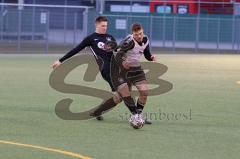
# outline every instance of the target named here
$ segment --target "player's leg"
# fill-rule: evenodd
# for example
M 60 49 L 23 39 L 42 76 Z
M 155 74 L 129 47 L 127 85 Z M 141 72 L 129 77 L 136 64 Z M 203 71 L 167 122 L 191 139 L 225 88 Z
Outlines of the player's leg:
M 132 114 L 129 120 L 131 126 L 136 129 L 142 128 L 145 122 L 143 118 L 142 113 L 141 115 L 138 111 L 134 100 L 131 96 L 131 91 L 130 93 L 131 87 L 126 83 L 124 83 L 118 87 L 118 91 L 122 98 L 122 99 L 127 107 L 128 107 L 129 110 Z
M 94 113 L 91 115 L 96 116 L 97 121 L 98 120 L 103 120 L 102 113 L 109 110 L 113 108 L 119 103 L 121 102 L 121 98 L 120 96 L 114 87 L 112 83 L 111 78 L 109 71 L 106 71 L 102 70 L 101 73 L 102 76 L 105 81 L 108 82 L 109 86 L 110 86 L 113 93 L 113 97 L 111 98 L 110 98 L 99 105 L 98 109 L 96 109 Z
M 137 102 L 137 107 L 140 113 L 142 113 L 143 108 L 146 103 L 148 94 L 148 88 L 149 90 L 146 79 L 145 74 L 142 68 L 140 66 L 138 67 L 130 67 L 129 71 L 127 73 L 127 77 L 128 81 L 134 85 L 138 90 L 140 95 Z
M 149 91 L 148 92 L 149 88 L 146 80 L 141 80 L 143 81 L 139 81 L 135 83 L 134 84 L 139 92 L 139 97 L 137 101 L 137 107 L 140 113 L 141 112 L 142 112 L 144 108 L 144 107 L 146 104 Z
M 139 81 L 135 83 L 134 84 L 138 90 L 139 92 L 139 97 L 137 101 L 137 106 L 138 112 L 142 113 L 147 101 L 148 93 L 149 95 L 149 88 L 146 80 L 143 80 Z M 152 122 L 146 119 L 145 122 L 145 124 L 152 124 Z
M 120 95 L 116 90 L 114 93 L 113 91 L 113 99 L 116 104 L 117 102 L 117 104 L 122 102 L 122 99 Z
M 138 90 L 140 95 L 137 101 L 137 108 L 139 113 L 143 113 L 142 112 L 147 101 L 148 93 L 149 90 L 145 75 L 145 74 L 142 68 L 140 67 L 131 67 L 129 71 L 127 75 L 128 75 L 128 78 L 131 83 L 136 86 Z M 150 121 L 146 120 L 145 119 L 145 124 L 153 124 Z
M 111 80 L 114 87 L 117 91 L 121 97 L 125 104 L 132 114 L 137 114 L 137 110 L 136 105 L 134 100 L 131 96 L 131 95 L 126 78 L 126 71 L 120 68 L 117 64 L 114 58 L 112 58 L 111 69 Z
M 104 114 L 102 113 L 110 110 L 116 106 L 117 104 L 121 102 L 121 98 L 119 94 L 117 92 L 113 92 L 113 97 L 112 97 L 100 104 L 96 110 L 95 110 L 93 114 L 90 115 L 97 117 L 95 118 L 98 120 L 103 120 L 102 114 Z
M 118 86 L 117 90 L 125 104 L 129 110 L 132 114 L 136 114 L 138 113 L 136 105 L 134 99 L 132 98 L 130 90 L 127 83 L 125 82 Z
M 118 92 L 125 104 L 129 110 L 132 114 L 130 120 L 129 120 L 131 125 L 135 128 L 140 128 L 144 125 L 144 121 L 141 115 L 139 115 L 134 99 L 131 96 L 131 92 L 128 85 L 126 77 L 126 71 L 118 66 L 114 58 L 112 58 L 111 67 L 111 77 L 112 83 L 114 87 Z

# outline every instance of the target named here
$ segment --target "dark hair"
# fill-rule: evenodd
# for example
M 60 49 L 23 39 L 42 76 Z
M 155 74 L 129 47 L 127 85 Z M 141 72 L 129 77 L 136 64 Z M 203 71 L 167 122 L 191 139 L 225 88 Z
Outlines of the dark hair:
M 143 29 L 143 28 L 140 23 L 133 23 L 132 26 L 132 32 L 136 32 L 142 29 Z
M 99 16 L 95 19 L 95 23 L 104 22 L 108 22 L 108 21 L 107 17 L 103 16 Z

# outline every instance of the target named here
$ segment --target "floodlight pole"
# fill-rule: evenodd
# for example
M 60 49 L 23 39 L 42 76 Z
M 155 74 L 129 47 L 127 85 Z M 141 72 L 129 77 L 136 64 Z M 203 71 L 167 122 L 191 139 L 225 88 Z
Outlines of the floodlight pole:
M 99 14 L 103 14 L 104 10 L 105 6 L 104 8 L 105 4 L 105 0 L 96 0 L 96 10 Z
M 24 0 L 18 0 L 18 5 L 19 3 L 18 9 L 21 10 L 23 9 Z

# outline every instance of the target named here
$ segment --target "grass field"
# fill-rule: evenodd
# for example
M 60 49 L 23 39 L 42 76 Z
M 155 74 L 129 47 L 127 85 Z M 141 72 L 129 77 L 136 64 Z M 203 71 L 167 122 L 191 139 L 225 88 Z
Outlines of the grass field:
M 95 105 L 100 101 L 90 97 L 59 93 L 51 88 L 48 83 L 52 62 L 60 56 L 20 55 L 0 55 L 0 159 L 61 159 L 82 158 L 111 159 L 145 159 L 149 158 L 160 159 L 238 159 L 240 155 L 240 81 L 240 55 L 220 55 L 168 54 L 158 55 L 159 62 L 169 67 L 167 71 L 161 78 L 173 83 L 173 89 L 168 93 L 149 98 L 145 111 L 149 114 L 157 113 L 163 115 L 152 118 L 154 124 L 145 126 L 139 130 L 132 129 L 129 125 L 125 115 L 128 111 L 122 103 L 116 108 L 104 115 L 105 120 L 101 122 L 95 120 L 79 121 L 68 121 L 58 118 L 54 112 L 55 104 L 63 98 L 72 98 L 74 101 L 71 108 L 72 112 L 79 112 Z M 80 66 L 69 75 L 66 80 L 71 83 L 82 84 L 109 90 L 109 86 L 103 81 L 99 75 L 96 81 L 92 83 L 85 82 L 81 79 L 84 72 L 84 66 Z

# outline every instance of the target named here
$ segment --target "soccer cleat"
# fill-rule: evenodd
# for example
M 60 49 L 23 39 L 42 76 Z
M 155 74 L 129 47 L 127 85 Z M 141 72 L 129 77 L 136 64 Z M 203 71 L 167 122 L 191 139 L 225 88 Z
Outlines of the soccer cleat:
M 97 116 L 96 118 L 98 121 L 102 121 L 103 120 L 103 116 L 99 115 L 101 116 Z
M 102 121 L 103 119 L 102 115 L 98 114 L 97 115 L 95 112 L 88 114 L 92 117 L 95 117 L 98 121 Z
M 145 120 L 145 124 L 151 125 L 152 123 L 152 122 L 146 119 Z

